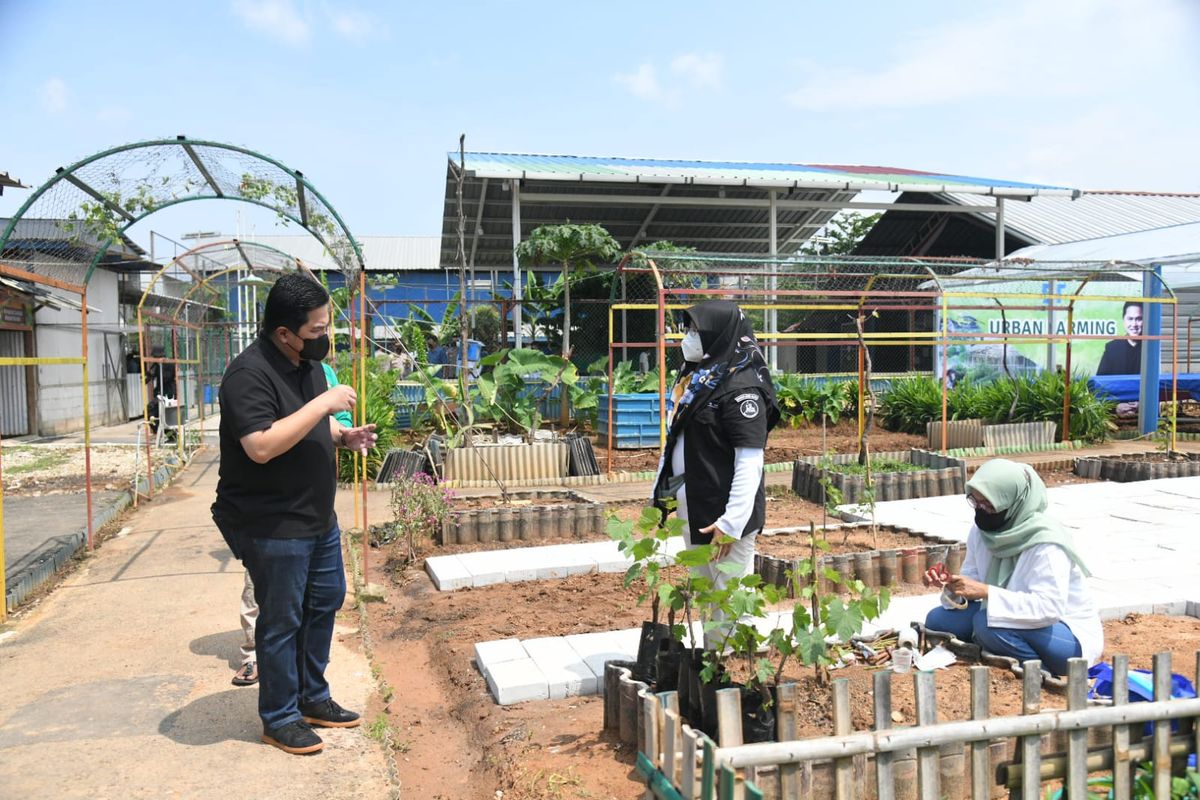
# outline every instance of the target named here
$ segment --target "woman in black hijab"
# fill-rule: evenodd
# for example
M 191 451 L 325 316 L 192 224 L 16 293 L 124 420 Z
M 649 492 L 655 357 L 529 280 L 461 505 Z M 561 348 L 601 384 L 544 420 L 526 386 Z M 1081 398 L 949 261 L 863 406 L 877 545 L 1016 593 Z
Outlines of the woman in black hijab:
M 756 536 L 765 522 L 764 453 L 768 432 L 777 424 L 780 414 L 772 379 L 748 319 L 734 302 L 709 300 L 685 311 L 687 331 L 681 344 L 685 362 L 668 401 L 669 430 L 655 485 L 654 502 L 666 512 L 666 500 L 677 499 L 676 512 L 685 521 L 684 538 L 688 548 L 715 542 L 718 546 L 713 561 L 695 571 L 720 589 L 733 577 L 745 577 L 752 568 Z M 705 634 L 706 646 L 719 646 L 729 631 L 718 630 Z M 736 565 L 738 569 L 718 568 L 722 565 Z

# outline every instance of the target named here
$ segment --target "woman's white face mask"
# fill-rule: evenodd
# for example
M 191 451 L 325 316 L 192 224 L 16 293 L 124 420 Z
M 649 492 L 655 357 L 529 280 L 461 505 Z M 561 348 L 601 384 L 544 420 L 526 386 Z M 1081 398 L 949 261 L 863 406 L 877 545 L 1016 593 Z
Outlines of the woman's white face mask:
M 699 333 L 693 329 L 687 331 L 681 342 L 682 355 L 685 361 L 696 363 L 702 361 L 705 354 L 703 345 Z

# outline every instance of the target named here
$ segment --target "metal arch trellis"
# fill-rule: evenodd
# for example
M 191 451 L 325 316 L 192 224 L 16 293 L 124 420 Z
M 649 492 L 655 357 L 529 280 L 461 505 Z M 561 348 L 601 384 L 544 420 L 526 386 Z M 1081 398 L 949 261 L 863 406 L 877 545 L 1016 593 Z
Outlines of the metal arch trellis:
M 858 333 L 820 329 L 803 332 L 783 331 L 759 336 L 765 346 L 849 347 L 858 350 L 860 430 L 863 423 L 863 345 L 923 347 L 941 351 L 942 413 L 942 448 L 946 446 L 949 347 L 953 344 L 980 344 L 1012 341 L 1024 344 L 1066 345 L 1066 366 L 1062 432 L 1069 437 L 1071 342 L 1110 337 L 1074 333 L 1074 315 L 1077 302 L 1133 301 L 1174 308 L 1172 332 L 1128 338 L 1146 341 L 1178 343 L 1176 295 L 1152 266 L 1127 262 L 1040 262 L 1025 260 L 993 261 L 902 257 L 804 256 L 770 257 L 720 254 L 647 252 L 630 254 L 617 267 L 619 296 L 609 309 L 609 381 L 612 386 L 614 356 L 631 348 L 654 351 L 659 368 L 660 440 L 665 439 L 666 407 L 666 373 L 670 363 L 667 342 L 682 336 L 667 326 L 667 313 L 705 299 L 736 299 L 750 315 L 792 310 L 809 314 L 890 312 L 934 314 L 938 327 L 865 332 L 860 343 Z M 1046 326 L 1046 333 L 1034 334 L 950 331 L 948 312 L 996 307 L 1067 315 L 1063 334 Z M 1137 293 L 1085 294 L 1085 289 L 1097 280 L 1137 286 Z M 1174 448 L 1177 407 L 1177 345 L 1172 349 L 1171 444 Z M 653 312 L 653 323 L 643 319 L 631 342 L 628 315 Z M 612 464 L 613 428 L 609 425 L 609 468 Z M 1142 293 L 1147 280 L 1161 290 Z M 609 420 L 614 411 L 610 392 Z
M 91 430 L 88 397 L 87 289 L 96 268 L 131 226 L 161 209 L 195 200 L 224 199 L 254 204 L 274 211 L 283 223 L 295 222 L 319 240 L 345 276 L 348 286 L 365 292 L 365 266 L 361 248 L 338 213 L 302 173 L 262 153 L 231 144 L 180 137 L 135 142 L 104 150 L 56 171 L 21 206 L 0 232 L 0 264 L 36 283 L 65 287 L 81 296 L 83 399 L 85 470 L 88 476 L 88 541 L 91 546 Z M 364 391 L 365 348 L 356 359 L 356 390 Z M 367 530 L 364 481 L 361 519 L 364 538 Z M 365 318 L 365 302 L 359 297 L 359 322 Z M 358 424 L 365 420 L 365 411 L 360 403 Z M 361 473 L 365 475 L 365 459 L 362 455 Z M 4 534 L 0 515 L 0 543 Z
M 182 400 L 178 414 L 190 406 L 189 392 L 180 390 L 180 368 L 190 364 L 195 370 L 194 392 L 199 417 L 200 435 L 203 439 L 206 404 L 205 390 L 212 384 L 204 367 L 213 360 L 204 346 L 209 343 L 204 332 L 217 328 L 224 346 L 226 362 L 234 353 L 228 328 L 232 325 L 244 328 L 244 321 L 231 322 L 212 318 L 225 312 L 224 277 L 233 274 L 281 273 L 299 271 L 312 275 L 312 269 L 302 260 L 272 246 L 255 242 L 232 239 L 201 244 L 180 254 L 162 266 L 147 282 L 137 304 L 137 325 L 144 425 L 151 419 L 146 364 L 173 364 L 176 369 L 175 399 Z M 147 434 L 146 443 L 147 495 L 153 497 L 153 458 Z M 166 329 L 160 333 L 164 355 L 155 356 L 153 327 Z M 185 437 L 176 438 L 180 461 L 184 460 Z M 166 307 L 163 311 L 151 311 L 148 306 Z M 240 305 L 249 298 L 239 298 Z M 139 498 L 135 492 L 135 506 Z
M 102 242 L 87 266 L 82 284 L 88 283 L 96 267 L 116 240 L 131 226 L 157 210 L 198 199 L 227 199 L 250 203 L 275 211 L 284 222 L 296 222 L 318 239 L 350 280 L 364 265 L 361 249 L 340 216 L 303 174 L 262 153 L 235 145 L 180 136 L 173 139 L 150 140 L 110 148 L 59 170 L 29 197 L 0 234 L 0 260 L 20 263 L 31 245 L 13 246 L 13 234 L 21 221 L 37 219 L 49 226 L 48 237 L 57 245 L 59 261 L 78 267 L 78 260 L 71 260 L 73 245 L 89 234 Z M 32 262 L 43 270 L 53 266 L 56 260 L 50 253 Z

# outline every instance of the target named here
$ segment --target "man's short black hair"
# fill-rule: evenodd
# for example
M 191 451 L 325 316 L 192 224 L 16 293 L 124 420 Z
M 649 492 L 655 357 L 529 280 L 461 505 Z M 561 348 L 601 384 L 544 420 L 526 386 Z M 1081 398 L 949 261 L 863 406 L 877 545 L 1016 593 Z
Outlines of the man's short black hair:
M 329 301 L 329 296 L 323 286 L 311 278 L 300 273 L 289 273 L 279 278 L 270 290 L 265 304 L 262 321 L 262 333 L 269 334 L 281 325 L 296 333 L 308 320 L 309 312 L 326 305 Z
M 1123 318 L 1126 314 L 1130 307 L 1135 307 L 1142 311 L 1144 317 L 1144 311 L 1142 302 L 1132 301 L 1126 301 L 1123 307 L 1122 314 Z

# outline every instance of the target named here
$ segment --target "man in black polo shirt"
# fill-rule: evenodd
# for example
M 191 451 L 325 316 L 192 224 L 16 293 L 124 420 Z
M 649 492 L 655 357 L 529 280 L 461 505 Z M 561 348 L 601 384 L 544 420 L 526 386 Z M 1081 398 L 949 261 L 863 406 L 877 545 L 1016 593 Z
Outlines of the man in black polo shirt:
M 259 338 L 229 364 L 221 383 L 220 471 L 213 517 L 227 541 L 251 574 L 260 611 L 255 631 L 260 680 L 259 711 L 264 727 L 263 741 L 293 754 L 314 753 L 324 746 L 311 727 L 354 727 L 360 718 L 333 701 L 325 678 L 336 611 L 341 607 L 346 588 L 338 524 L 333 510 L 336 485 L 335 444 L 362 452 L 375 444 L 374 425 L 346 429 L 331 416 L 355 407 L 356 393 L 344 384 L 329 389 L 320 363 L 329 350 L 329 296 L 321 285 L 303 274 L 289 274 L 279 279 L 268 294 Z

